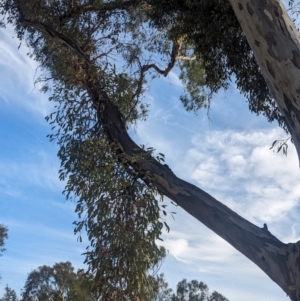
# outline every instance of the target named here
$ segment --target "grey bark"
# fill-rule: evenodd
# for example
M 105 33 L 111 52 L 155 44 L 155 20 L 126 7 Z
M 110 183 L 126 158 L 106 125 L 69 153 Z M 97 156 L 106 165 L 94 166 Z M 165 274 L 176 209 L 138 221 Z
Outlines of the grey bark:
M 268 87 L 285 119 L 297 151 L 299 160 L 300 160 L 300 64 L 300 34 L 289 17 L 285 8 L 281 1 L 275 0 L 229 0 L 232 7 L 260 67 Z

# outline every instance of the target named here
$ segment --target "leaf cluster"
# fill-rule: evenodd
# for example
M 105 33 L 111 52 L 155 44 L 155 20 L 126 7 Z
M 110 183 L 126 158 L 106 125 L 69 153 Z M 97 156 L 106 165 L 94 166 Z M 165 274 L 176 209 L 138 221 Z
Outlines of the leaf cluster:
M 4 294 L 0 300 L 1 301 L 18 301 L 18 298 L 16 293 L 15 290 L 14 290 L 7 285 L 6 286 L 4 289 Z
M 2 256 L 2 252 L 6 251 L 5 250 L 4 245 L 5 247 L 5 241 L 8 237 L 8 228 L 6 227 L 2 224 L 0 224 L 0 256 Z
M 278 154 L 282 149 L 283 155 L 287 156 L 288 146 L 288 142 L 290 139 L 293 144 L 293 139 L 292 141 L 291 137 L 288 137 L 288 138 L 281 140 L 276 140 L 273 142 L 271 148 L 270 146 L 270 150 L 273 149 L 273 153 L 277 147 L 276 153 L 277 152 Z
M 181 78 L 186 85 L 187 94 L 181 98 L 185 107 L 189 110 L 196 110 L 202 107 L 207 107 L 211 99 L 212 94 L 222 89 L 227 89 L 232 78 L 235 78 L 236 86 L 247 99 L 250 111 L 267 117 L 268 121 L 277 120 L 280 126 L 287 130 L 282 116 L 279 111 L 273 98 L 268 89 L 251 49 L 230 5 L 229 1 L 211 0 L 203 0 L 199 1 L 183 0 L 174 1 L 162 0 L 152 5 L 149 15 L 152 25 L 162 30 L 167 27 L 170 39 L 183 41 L 185 49 L 190 49 L 197 62 L 188 62 L 183 64 L 181 68 Z M 209 92 L 202 88 L 207 87 Z
M 136 298 L 143 301 L 143 296 L 150 293 L 152 287 L 147 276 L 148 270 L 158 265 L 162 258 L 163 249 L 157 247 L 156 240 L 160 238 L 163 223 L 160 219 L 160 207 L 157 199 L 158 195 L 156 188 L 152 185 L 150 175 L 140 173 L 129 165 L 123 155 L 120 144 L 110 144 L 97 117 L 97 113 L 89 100 L 89 96 L 75 89 L 71 90 L 57 84 L 53 90 L 51 100 L 56 102 L 56 111 L 47 117 L 54 130 L 58 127 L 57 131 L 49 136 L 50 140 L 55 140 L 60 145 L 58 156 L 61 160 L 60 179 L 67 182 L 64 192 L 69 199 L 75 199 L 77 203 L 76 211 L 81 219 L 75 223 L 75 233 L 80 235 L 82 230 L 86 231 L 90 244 L 85 254 L 89 272 L 93 274 L 97 289 L 104 300 L 129 300 Z M 145 159 L 150 161 L 153 150 L 149 148 L 144 159 L 139 155 L 132 159 L 132 163 Z M 156 160 L 164 160 L 160 154 Z
M 98 288 L 104 300 L 143 300 L 143 296 L 151 291 L 151 285 L 148 281 L 147 274 L 150 269 L 159 264 L 162 250 L 156 244 L 156 240 L 160 237 L 163 224 L 160 220 L 160 209 L 157 198 L 157 191 L 150 183 L 151 179 L 146 175 L 141 175 L 127 165 L 120 154 L 116 160 L 109 150 L 114 147 L 113 153 L 118 153 L 119 145 L 109 145 L 104 137 L 90 137 L 84 141 L 72 141 L 70 146 L 58 155 L 62 157 L 63 169 L 67 171 L 69 175 L 65 191 L 68 197 L 75 197 L 77 201 L 76 211 L 82 220 L 75 222 L 75 233 L 80 233 L 82 229 L 86 230 L 90 244 L 86 252 L 86 262 L 89 267 L 89 272 L 93 274 Z M 146 186 L 144 181 L 149 182 Z
M 90 273 L 94 275 L 97 288 L 105 300 L 125 300 L 135 298 L 143 300 L 142 296 L 149 293 L 152 287 L 147 276 L 148 271 L 160 263 L 164 251 L 156 246 L 156 240 L 160 238 L 163 223 L 160 217 L 160 209 L 157 190 L 151 183 L 150 175 L 140 173 L 129 165 L 123 155 L 120 145 L 109 143 L 97 118 L 96 112 L 88 100 L 88 96 L 56 86 L 51 99 L 58 104 L 57 111 L 51 114 L 47 119 L 54 127 L 58 126 L 58 130 L 53 134 L 49 136 L 51 140 L 56 140 L 60 147 L 58 155 L 61 161 L 61 168 L 59 172 L 60 179 L 67 182 L 64 192 L 69 199 L 75 199 L 77 203 L 76 211 L 81 219 L 75 223 L 75 233 L 80 235 L 82 230 L 86 231 L 90 244 L 85 254 Z M 147 158 L 142 158 L 138 155 L 132 159 L 132 163 L 145 159 L 149 160 L 153 152 L 151 148 L 146 153 Z M 161 153 L 156 160 L 164 160 Z

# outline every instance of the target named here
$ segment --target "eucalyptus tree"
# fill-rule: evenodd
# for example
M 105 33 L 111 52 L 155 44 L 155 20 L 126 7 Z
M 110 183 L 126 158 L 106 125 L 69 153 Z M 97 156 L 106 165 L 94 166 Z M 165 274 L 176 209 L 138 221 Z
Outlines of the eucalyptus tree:
M 5 247 L 5 241 L 8 237 L 8 231 L 7 227 L 6 227 L 2 224 L 0 224 L 0 256 L 2 256 L 2 254 L 5 250 L 4 245 Z
M 186 281 L 188 280 L 184 279 L 178 283 L 177 286 L 176 295 L 173 296 L 172 301 L 229 301 L 226 297 L 216 291 L 210 294 L 209 289 L 207 285 L 201 281 L 200 282 L 196 280 Z
M 299 243 L 284 244 L 269 232 L 266 226 L 261 228 L 256 226 L 244 219 L 201 189 L 178 178 L 164 162 L 164 154 L 155 154 L 153 149 L 137 145 L 128 134 L 128 128 L 138 120 L 146 118 L 148 108 L 143 98 L 147 82 L 154 76 L 167 76 L 177 63 L 187 92 L 181 98 L 187 110 L 197 110 L 203 107 L 209 108 L 212 97 L 219 89 L 228 87 L 232 74 L 236 77 L 237 88 L 248 97 L 250 110 L 264 114 L 270 121 L 276 120 L 290 133 L 299 153 L 299 125 L 300 115 L 298 78 L 300 52 L 298 34 L 281 3 L 276 0 L 232 0 L 228 1 L 212 0 L 192 1 L 118 0 L 112 1 L 90 0 L 0 0 L 0 8 L 8 23 L 13 25 L 20 40 L 24 40 L 31 49 L 30 55 L 39 63 L 44 72 L 39 81 L 44 83 L 43 90 L 51 93 L 50 100 L 56 102 L 56 110 L 47 117 L 54 130 L 49 138 L 56 141 L 60 147 L 58 155 L 61 160 L 60 178 L 67 181 L 65 191 L 67 198 L 76 198 L 79 220 L 75 224 L 75 232 L 79 233 L 85 227 L 91 244 L 86 253 L 86 261 L 104 300 L 142 300 L 154 290 L 147 272 L 160 263 L 162 251 L 156 244 L 164 226 L 165 204 L 158 201 L 162 196 L 166 196 L 223 238 L 257 265 L 289 295 L 293 301 L 300 300 L 300 288 Z
M 158 275 L 152 276 L 150 276 L 152 281 L 153 293 L 151 297 L 151 295 L 147 298 L 144 300 L 151 301 L 171 301 L 174 296 L 175 296 L 173 291 L 169 286 L 168 281 L 167 283 L 164 277 L 164 275 L 163 273 Z
M 184 279 L 178 282 L 175 294 L 171 288 L 170 288 L 164 278 L 164 274 L 159 274 L 161 275 L 156 275 L 154 283 L 155 293 L 153 297 L 149 299 L 145 299 L 145 301 L 228 301 L 228 299 L 221 294 L 216 291 L 210 293 L 207 285 L 201 281 L 200 282 L 196 280 L 187 281 L 187 279 Z
M 0 297 L 0 301 L 18 301 L 18 298 L 16 293 L 15 290 L 14 290 L 7 285 L 6 286 L 4 289 L 4 291 L 5 291 L 3 296 L 2 297 L 1 299 Z
M 22 301 L 32 301 L 37 300 L 41 301 L 45 300 L 61 301 L 66 300 L 70 290 L 71 285 L 75 278 L 74 269 L 69 261 L 64 263 L 57 263 L 52 267 L 44 265 L 30 272 L 27 278 L 26 282 L 22 291 Z
M 3 252 L 6 250 L 5 247 L 5 241 L 8 237 L 8 228 L 6 227 L 2 224 L 0 224 L 0 257 L 1 257 Z M 1 281 L 1 277 L 0 275 L 0 279 Z
M 55 263 L 52 267 L 47 265 L 41 266 L 29 273 L 22 291 L 22 297 L 21 301 L 95 301 L 99 300 L 97 293 L 92 288 L 93 281 L 91 281 L 91 276 L 80 270 L 75 273 L 74 268 L 70 262 L 61 262 L 59 263 Z

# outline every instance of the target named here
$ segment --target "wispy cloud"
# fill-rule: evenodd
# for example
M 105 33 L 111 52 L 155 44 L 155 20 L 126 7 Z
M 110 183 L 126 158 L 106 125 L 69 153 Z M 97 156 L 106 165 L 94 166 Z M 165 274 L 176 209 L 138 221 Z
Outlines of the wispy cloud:
M 7 250 L 0 262 L 0 270 L 3 277 L 4 281 L 13 287 L 18 293 L 25 282 L 26 276 L 31 271 L 42 265 L 52 265 L 57 262 L 67 261 L 71 261 L 73 265 L 76 269 L 84 267 L 83 263 L 84 257 L 80 254 L 84 253 L 87 242 L 81 244 L 77 242 L 76 238 L 73 233 L 71 222 L 67 230 L 65 226 L 63 228 L 57 225 L 47 226 L 40 221 L 34 221 L 26 222 L 11 218 L 1 218 L 1 223 L 4 223 L 9 229 L 9 238 L 6 245 Z
M 36 155 L 34 160 L 25 162 L 23 161 L 15 161 L 6 159 L 3 161 L 0 160 L 0 174 L 1 178 L 0 185 L 0 190 L 5 193 L 9 195 L 19 195 L 23 189 L 27 189 L 31 186 L 33 186 L 52 190 L 53 191 L 63 191 L 64 183 L 59 180 L 58 175 L 59 162 L 55 156 L 50 156 L 45 153 L 41 153 Z
M 52 111 L 53 105 L 48 101 L 48 97 L 38 91 L 40 87 L 39 85 L 34 86 L 34 81 L 39 77 L 40 71 L 36 62 L 29 58 L 27 54 L 29 50 L 24 41 L 18 51 L 18 47 L 20 43 L 18 39 L 12 37 L 15 35 L 11 26 L 7 25 L 6 30 L 0 29 L 0 66 L 1 70 L 0 77 L 1 84 L 0 89 L 0 95 L 2 100 L 8 105 L 15 106 L 16 104 L 22 108 L 27 110 L 32 113 L 44 117 Z
M 182 167 L 186 165 L 185 172 L 185 176 L 190 178 L 202 188 L 209 191 L 218 197 L 233 209 L 245 215 L 251 220 L 258 223 L 271 222 L 278 222 L 299 203 L 300 199 L 299 169 L 296 153 L 291 145 L 287 157 L 275 152 L 270 151 L 270 146 L 274 140 L 283 136 L 282 130 L 278 129 L 271 130 L 263 130 L 256 132 L 250 132 L 218 131 L 206 136 L 195 135 L 192 140 L 192 146 L 187 153 Z

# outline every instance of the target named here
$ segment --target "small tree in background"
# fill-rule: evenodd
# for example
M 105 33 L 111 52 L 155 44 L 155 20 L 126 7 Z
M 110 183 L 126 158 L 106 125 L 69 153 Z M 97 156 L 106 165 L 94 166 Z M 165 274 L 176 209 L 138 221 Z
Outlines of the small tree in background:
M 187 281 L 187 279 L 182 279 L 177 285 L 176 295 L 173 291 L 169 286 L 164 277 L 164 274 L 159 274 L 154 279 L 154 286 L 155 296 L 147 300 L 152 301 L 230 301 L 225 297 L 216 291 L 211 294 L 209 293 L 209 289 L 207 285 L 201 281 L 200 282 L 196 280 Z
M 6 285 L 5 290 L 5 292 L 3 296 L 0 300 L 1 301 L 18 301 L 18 298 L 16 293 L 15 290 L 11 289 L 8 285 Z
M 209 294 L 209 289 L 207 285 L 201 281 L 199 282 L 196 280 L 189 281 L 189 282 L 185 279 L 184 279 L 177 284 L 177 294 L 176 296 L 174 295 L 172 300 L 169 301 L 229 301 L 228 299 L 221 294 L 215 291 L 211 294 Z
M 41 266 L 29 273 L 23 289 L 21 301 L 63 301 L 94 301 L 98 300 L 96 295 L 91 288 L 92 281 L 87 275 L 80 270 L 76 273 L 74 272 L 74 268 L 71 263 L 67 261 L 68 262 L 55 263 L 52 267 L 45 265 Z
M 6 227 L 2 224 L 0 224 L 0 256 L 2 256 L 2 254 L 5 250 L 4 245 L 5 245 L 5 241 L 8 237 L 8 228 Z
M 0 224 L 0 256 L 1 258 L 2 254 L 6 249 L 4 247 L 5 245 L 5 241 L 8 237 L 8 228 L 7 228 L 2 224 Z M 0 279 L 1 281 L 1 277 L 0 275 Z
M 78 270 L 76 274 L 72 265 L 70 262 L 55 263 L 53 267 L 43 265 L 29 273 L 23 289 L 21 301 L 101 301 L 105 301 L 97 291 L 97 283 L 91 274 L 87 274 L 82 270 Z M 153 288 L 152 293 L 144 296 L 143 301 L 229 301 L 223 295 L 215 291 L 210 295 L 208 286 L 201 281 L 194 280 L 188 281 L 184 279 L 178 282 L 176 293 L 168 285 L 163 273 L 155 276 L 148 274 L 148 280 Z M 15 291 L 11 289 L 7 286 L 3 297 L 0 301 L 18 301 Z M 124 295 L 122 301 L 132 301 L 136 299 L 125 296 Z

